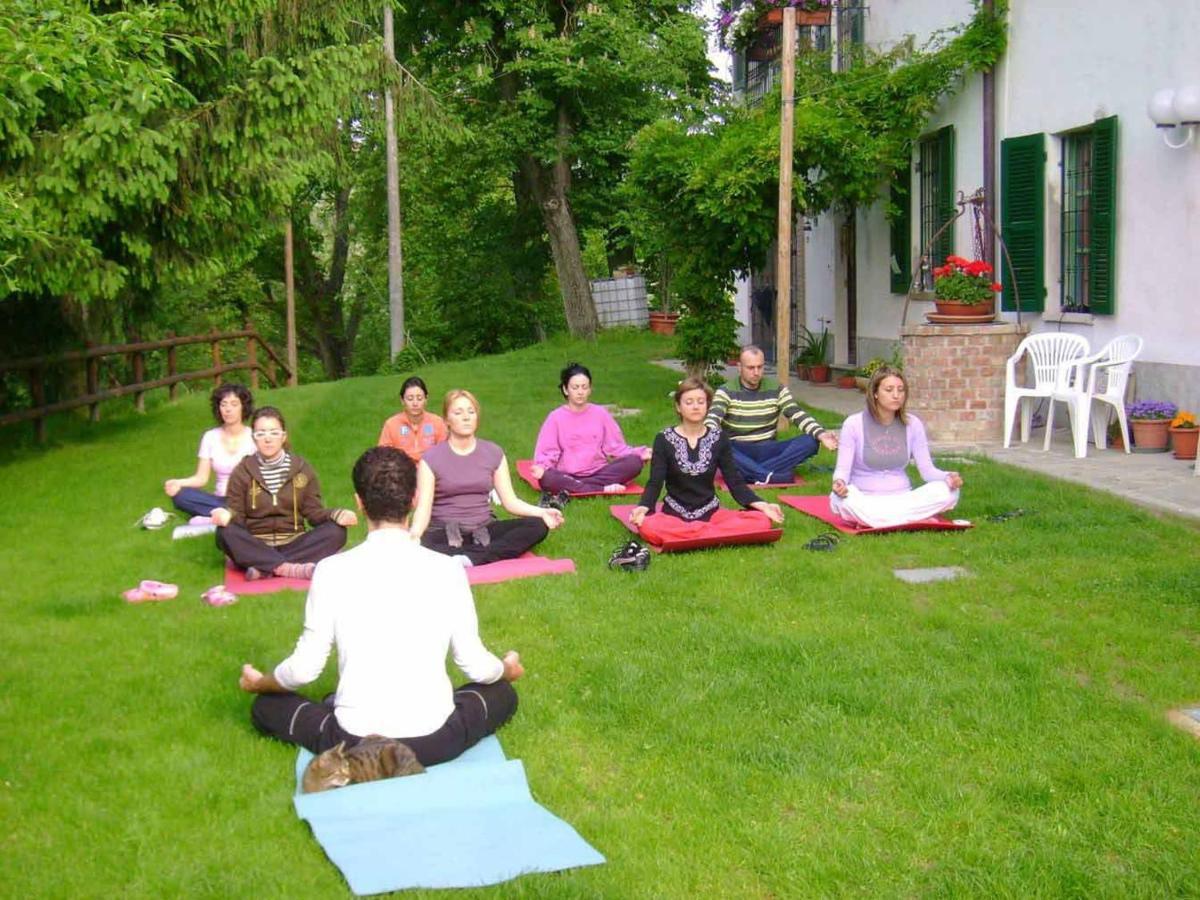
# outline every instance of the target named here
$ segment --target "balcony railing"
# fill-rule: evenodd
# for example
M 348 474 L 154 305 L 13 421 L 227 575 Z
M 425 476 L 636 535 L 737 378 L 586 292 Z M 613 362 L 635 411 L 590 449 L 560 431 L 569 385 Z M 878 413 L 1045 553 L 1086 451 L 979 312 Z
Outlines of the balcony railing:
M 829 25 L 801 25 L 797 27 L 797 54 L 826 54 L 829 58 L 831 67 L 836 71 L 845 71 L 851 67 L 857 48 L 863 46 L 868 5 L 861 3 L 839 4 Z M 749 105 L 757 105 L 778 83 L 783 30 L 776 25 L 759 30 L 754 42 L 747 49 L 735 51 L 733 59 L 733 82 L 735 95 L 740 96 Z

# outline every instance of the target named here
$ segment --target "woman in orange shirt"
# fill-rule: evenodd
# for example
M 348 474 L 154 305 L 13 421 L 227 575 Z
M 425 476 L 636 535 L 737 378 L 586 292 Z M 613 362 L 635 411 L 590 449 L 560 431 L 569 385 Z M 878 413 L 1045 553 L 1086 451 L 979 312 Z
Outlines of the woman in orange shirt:
M 378 446 L 386 446 L 401 450 L 415 462 L 419 462 L 425 451 L 436 444 L 447 440 L 447 430 L 443 418 L 425 410 L 428 392 L 425 382 L 417 375 L 404 380 L 400 394 L 404 407 L 403 411 L 392 416 L 384 423 L 378 442 Z

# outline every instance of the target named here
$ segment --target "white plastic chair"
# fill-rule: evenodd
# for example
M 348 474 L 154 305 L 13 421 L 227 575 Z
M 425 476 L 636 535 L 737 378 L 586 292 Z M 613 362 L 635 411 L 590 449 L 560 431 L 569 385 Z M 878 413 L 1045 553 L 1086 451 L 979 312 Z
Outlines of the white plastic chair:
M 1004 420 L 1005 429 L 1003 446 L 1009 448 L 1018 408 L 1021 414 L 1021 441 L 1028 442 L 1032 413 L 1032 401 L 1051 396 L 1060 380 L 1069 377 L 1072 371 L 1068 365 L 1088 355 L 1089 349 L 1086 339 L 1079 335 L 1056 332 L 1046 332 L 1027 336 L 1018 346 L 1015 353 L 1006 363 L 1005 409 Z M 1032 387 L 1019 386 L 1017 382 L 1017 365 L 1026 353 L 1030 360 L 1034 383 Z
M 1099 449 L 1105 449 L 1109 423 L 1114 409 L 1121 428 L 1126 452 L 1130 452 L 1130 441 L 1125 409 L 1125 394 L 1133 361 L 1141 352 L 1143 340 L 1137 335 L 1122 335 L 1112 340 L 1097 353 L 1063 367 L 1056 386 L 1049 399 L 1044 450 L 1049 448 L 1056 400 L 1066 403 L 1071 426 L 1075 458 L 1085 458 L 1087 451 L 1087 433 L 1090 420 L 1094 442 Z M 1105 403 L 1111 408 L 1100 410 Z

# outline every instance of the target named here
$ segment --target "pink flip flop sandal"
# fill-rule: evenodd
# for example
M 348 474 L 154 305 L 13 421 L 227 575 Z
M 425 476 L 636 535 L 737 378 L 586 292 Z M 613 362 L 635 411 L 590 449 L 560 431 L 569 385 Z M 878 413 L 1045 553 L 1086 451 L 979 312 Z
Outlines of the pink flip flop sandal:
M 217 607 L 232 605 L 238 601 L 238 596 L 223 585 L 217 585 L 205 591 L 201 596 L 201 599 L 210 606 Z
M 138 587 L 123 592 L 121 596 L 129 603 L 153 602 L 174 599 L 178 594 L 179 589 L 177 585 L 150 580 L 143 580 Z

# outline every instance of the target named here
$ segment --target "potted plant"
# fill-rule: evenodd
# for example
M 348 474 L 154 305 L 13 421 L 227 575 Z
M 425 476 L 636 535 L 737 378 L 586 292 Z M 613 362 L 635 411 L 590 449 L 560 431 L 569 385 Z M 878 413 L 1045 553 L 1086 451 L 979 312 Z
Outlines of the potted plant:
M 669 308 L 664 308 L 659 310 L 652 310 L 649 314 L 649 328 L 651 332 L 664 335 L 674 335 L 678 321 L 680 317 L 680 313 Z
M 871 378 L 874 374 L 879 369 L 888 364 L 887 360 L 881 357 L 874 357 L 867 362 L 859 371 L 856 381 L 859 389 L 865 392 L 867 389 Z
M 952 255 L 947 257 L 945 265 L 934 269 L 935 304 L 939 316 L 964 317 L 981 322 L 983 317 L 993 317 L 995 309 L 995 293 L 1001 290 L 1001 285 L 993 280 L 993 267 L 984 260 L 968 260 L 962 257 Z
M 791 6 L 796 9 L 796 21 L 798 25 L 815 26 L 827 26 L 831 23 L 832 0 L 722 0 L 715 23 L 721 47 L 730 50 L 743 50 L 753 43 L 757 32 L 769 28 L 777 28 L 782 22 L 784 7 Z
M 1172 437 L 1172 445 L 1175 458 L 1189 460 L 1194 460 L 1197 455 L 1198 442 L 1200 442 L 1200 431 L 1195 414 L 1187 411 L 1181 411 L 1171 420 L 1169 430 Z
M 1134 452 L 1165 452 L 1167 448 L 1170 424 L 1177 411 L 1174 404 L 1159 401 L 1143 400 L 1135 403 L 1127 408 L 1127 414 L 1132 434 Z
M 831 336 L 827 328 L 823 328 L 820 334 L 815 333 L 806 327 L 802 326 L 802 339 L 800 351 L 796 358 L 797 372 L 799 376 L 801 366 L 806 367 L 808 380 L 813 383 L 825 383 L 829 381 L 830 369 L 827 359 L 830 344 Z

